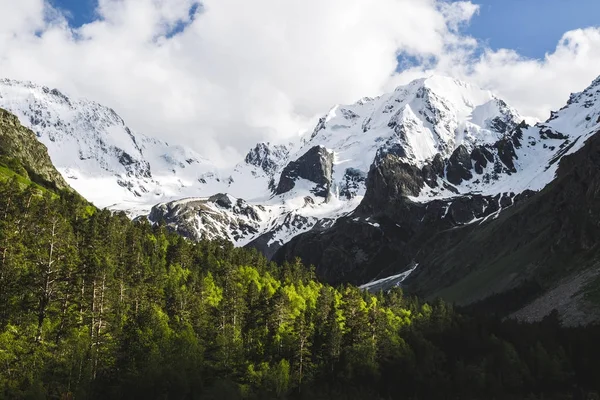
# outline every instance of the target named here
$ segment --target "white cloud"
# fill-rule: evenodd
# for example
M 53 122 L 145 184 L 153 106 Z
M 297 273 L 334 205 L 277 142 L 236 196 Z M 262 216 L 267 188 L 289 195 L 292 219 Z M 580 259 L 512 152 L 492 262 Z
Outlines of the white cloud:
M 400 82 L 434 71 L 465 78 L 496 91 L 525 113 L 540 116 L 563 104 L 570 91 L 584 87 L 600 72 L 594 71 L 600 57 L 600 32 L 594 29 L 567 33 L 555 52 L 540 61 L 526 60 L 511 51 L 484 51 L 480 58 L 472 58 L 478 46 L 474 39 L 460 33 L 463 26 L 477 13 L 478 7 L 470 2 L 447 2 L 440 0 L 205 0 L 196 15 L 189 17 L 197 0 L 100 0 L 97 10 L 98 20 L 75 30 L 41 0 L 0 0 L 0 76 L 34 81 L 98 101 L 116 109 L 134 129 L 169 140 L 186 143 L 218 162 L 236 161 L 252 144 L 260 140 L 283 140 L 310 126 L 315 117 L 324 113 L 335 103 L 351 102 L 363 96 L 377 94 Z M 423 66 L 396 74 L 398 53 L 423 61 Z M 173 30 L 184 25 L 184 31 L 172 36 Z
M 513 51 L 486 52 L 482 58 L 474 65 L 472 76 L 473 80 L 483 86 L 494 88 L 499 93 L 508 99 L 525 114 L 535 116 L 541 119 L 549 118 L 549 110 L 555 110 L 563 106 L 567 100 L 570 93 L 585 89 L 600 73 L 600 28 L 589 28 L 571 31 L 566 33 L 559 42 L 554 52 L 547 54 L 543 60 L 530 60 L 521 58 Z
M 417 67 L 397 75 L 392 81 L 392 85 L 405 82 L 424 74 L 440 73 L 460 78 L 493 91 L 505 99 L 523 114 L 543 120 L 547 119 L 551 110 L 556 110 L 565 105 L 570 93 L 585 89 L 600 73 L 600 28 L 589 28 L 570 31 L 565 33 L 553 51 L 540 60 L 524 58 L 514 51 L 505 49 L 494 51 L 487 49 L 477 58 L 473 59 L 471 53 L 451 52 L 444 54 L 435 66 L 428 68 Z
M 455 33 L 457 26 L 470 18 L 477 8 L 469 3 L 446 4 L 436 0 L 263 0 L 206 0 L 192 22 L 188 13 L 197 1 L 191 0 L 99 0 L 98 20 L 77 30 L 45 16 L 43 0 L 0 0 L 0 13 L 7 21 L 0 20 L 0 75 L 34 81 L 96 100 L 114 108 L 137 130 L 161 137 L 189 143 L 202 153 L 229 158 L 243 152 L 256 141 L 294 135 L 316 116 L 338 102 L 350 102 L 361 96 L 379 93 L 395 72 L 397 54 L 401 52 L 419 57 L 430 57 L 442 54 L 447 46 L 466 45 L 471 41 Z M 182 33 L 168 38 L 169 33 L 182 24 L 187 26 Z

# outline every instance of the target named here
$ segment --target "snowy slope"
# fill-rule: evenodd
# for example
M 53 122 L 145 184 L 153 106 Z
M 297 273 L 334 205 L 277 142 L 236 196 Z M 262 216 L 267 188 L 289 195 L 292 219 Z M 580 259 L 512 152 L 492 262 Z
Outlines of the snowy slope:
M 381 290 L 388 290 L 394 287 L 399 287 L 417 268 L 419 264 L 415 263 L 410 265 L 406 271 L 399 274 L 390 276 L 382 279 L 375 280 L 363 285 L 359 286 L 359 288 L 371 291 L 371 292 L 376 293 Z
M 182 235 L 197 240 L 223 238 L 228 239 L 238 246 L 243 246 L 260 237 L 264 238 L 263 250 L 270 247 L 277 248 L 297 235 L 312 229 L 318 225 L 323 228 L 331 226 L 336 219 L 349 213 L 359 205 L 360 198 L 349 201 L 340 201 L 336 199 L 328 202 L 314 198 L 309 191 L 312 186 L 311 182 L 300 182 L 296 191 L 279 196 L 275 196 L 260 203 L 251 203 L 224 193 L 208 197 L 190 198 L 159 204 L 152 208 L 149 219 L 154 222 L 163 222 Z
M 194 222 L 193 237 L 223 237 L 242 245 L 267 231 L 273 231 L 273 242 L 286 241 L 295 235 L 311 228 L 324 218 L 331 218 L 348 211 L 348 204 L 329 203 L 324 207 L 319 206 L 323 199 L 305 200 L 310 195 L 308 182 L 303 190 L 300 184 L 293 193 L 271 198 L 275 175 L 284 168 L 289 156 L 287 146 L 259 143 L 233 168 L 219 169 L 190 149 L 148 137 L 129 128 L 123 119 L 113 110 L 91 101 L 71 98 L 59 91 L 31 83 L 0 79 L 0 106 L 16 115 L 24 125 L 32 129 L 40 141 L 46 145 L 53 163 L 71 186 L 97 206 L 128 211 L 132 217 L 147 214 L 157 202 L 175 208 L 183 204 L 199 205 L 197 197 L 205 202 L 203 219 L 188 212 L 178 218 L 189 218 Z M 238 207 L 226 208 L 208 199 L 217 193 L 226 193 L 243 199 L 242 212 Z M 245 209 L 256 211 L 251 218 L 242 214 Z M 252 228 L 240 230 L 240 226 Z
M 510 139 L 514 145 L 513 170 L 503 174 L 494 173 L 495 164 L 491 163 L 480 173 L 475 173 L 473 179 L 451 187 L 456 191 L 426 187 L 414 200 L 424 202 L 439 198 L 449 198 L 459 195 L 472 194 L 493 195 L 505 193 L 521 193 L 526 190 L 540 191 L 554 179 L 561 158 L 580 149 L 588 138 L 600 130 L 600 76 L 584 92 L 572 94 L 566 106 L 553 114 L 547 121 L 520 129 L 516 137 L 514 130 Z M 452 186 L 446 180 L 440 179 L 447 186 Z
M 443 170 L 413 199 L 422 202 L 472 193 L 490 194 L 540 189 L 553 179 L 558 159 L 563 155 L 577 150 L 598 126 L 600 110 L 596 101 L 598 82 L 584 92 L 573 95 L 568 105 L 547 122 L 531 127 L 519 125 L 524 118 L 514 109 L 490 92 L 450 78 L 435 76 L 418 80 L 376 98 L 365 98 L 351 105 L 336 105 L 321 119 L 313 131 L 286 146 L 260 143 L 232 168 L 220 169 L 190 149 L 148 137 L 131 129 L 113 110 L 88 100 L 69 98 L 58 90 L 23 82 L 0 80 L 0 106 L 16 114 L 23 124 L 31 128 L 48 148 L 53 162 L 71 186 L 98 206 L 126 210 L 135 216 L 151 213 L 153 221 L 163 220 L 192 238 L 226 237 L 238 245 L 260 242 L 262 246 L 285 243 L 298 234 L 314 228 L 325 228 L 341 216 L 351 213 L 360 203 L 365 193 L 369 168 L 389 153 L 418 168 L 425 168 L 439 159 Z M 471 157 L 478 151 L 488 154 L 490 162 L 478 168 L 468 160 L 472 177 L 453 182 L 449 169 L 461 151 Z M 320 160 L 304 157 L 316 148 L 323 149 Z M 305 163 L 320 163 L 320 168 Z M 333 162 L 327 166 L 329 153 Z
M 365 177 L 376 157 L 391 153 L 405 158 L 407 162 L 420 166 L 438 154 L 446 158 L 461 144 L 470 147 L 479 144 L 489 144 L 494 143 L 523 120 L 519 113 L 488 91 L 482 90 L 452 78 L 435 76 L 417 80 L 405 86 L 398 87 L 395 91 L 376 98 L 365 98 L 351 105 L 338 105 L 332 108 L 327 115 L 321 118 L 313 133 L 294 149 L 292 159 L 300 155 L 317 143 L 335 152 L 334 185 L 338 193 L 347 193 L 349 177 L 359 172 Z M 365 189 L 363 183 L 354 188 L 351 193 L 361 195 Z
M 387 154 L 394 154 L 401 157 L 408 163 L 421 167 L 430 162 L 436 155 L 446 161 L 460 145 L 471 150 L 477 146 L 492 146 L 509 135 L 524 118 L 515 110 L 489 92 L 450 78 L 433 77 L 418 80 L 374 99 L 363 99 L 351 105 L 336 105 L 319 121 L 313 132 L 284 148 L 258 146 L 249 153 L 244 162 L 235 167 L 233 177 L 234 182 L 226 192 L 234 195 L 236 199 L 243 198 L 261 209 L 253 213 L 259 217 L 249 221 L 235 209 L 216 204 L 208 198 L 188 200 L 187 207 L 178 201 L 176 213 L 172 212 L 173 204 L 162 204 L 155 209 L 151 218 L 165 220 L 171 227 L 196 238 L 212 236 L 214 231 L 238 232 L 239 221 L 253 228 L 228 237 L 241 246 L 250 243 L 262 248 L 282 245 L 298 234 L 314 228 L 325 229 L 341 216 L 349 214 L 359 205 L 366 191 L 366 179 L 371 165 Z M 269 190 L 262 198 L 255 193 L 231 192 L 239 187 L 235 175 L 248 174 L 248 165 L 253 167 L 252 176 L 270 180 Z M 424 190 L 423 201 L 442 196 L 452 196 L 459 192 L 478 191 L 483 184 L 481 180 L 477 182 L 466 182 L 459 190 L 449 191 L 439 184 L 436 192 Z M 330 176 L 306 178 L 318 171 L 329 171 L 326 161 L 326 153 L 334 155 Z M 288 192 L 281 190 L 284 177 L 288 179 L 290 173 L 297 173 L 295 186 Z M 217 224 L 210 215 L 226 215 Z M 318 196 L 325 186 L 330 192 L 328 196 Z M 314 151 L 318 148 L 324 148 L 325 152 Z M 190 228 L 189 223 L 192 219 L 194 227 Z M 307 153 L 314 155 L 306 160 Z
M 473 171 L 473 177 L 458 184 L 450 182 L 445 176 L 440 177 L 435 187 L 426 186 L 413 200 L 423 202 L 473 193 L 492 195 L 503 193 L 520 193 L 526 190 L 542 190 L 553 178 L 560 158 L 579 149 L 587 137 L 596 131 L 600 122 L 597 97 L 600 77 L 585 92 L 573 94 L 567 106 L 552 116 L 548 121 L 516 130 L 522 121 L 529 120 L 492 93 L 448 77 L 433 76 L 415 81 L 392 92 L 373 99 L 365 98 L 351 105 L 334 106 L 319 122 L 313 133 L 291 152 L 291 160 L 317 143 L 335 152 L 333 180 L 336 193 L 364 194 L 365 179 L 357 184 L 351 179 L 358 174 L 364 177 L 373 163 L 386 154 L 394 154 L 407 163 L 421 168 L 438 156 L 446 163 L 459 146 L 463 146 L 470 155 L 475 148 L 489 150 L 493 159 L 479 172 Z M 505 165 L 498 145 L 508 141 L 514 154 L 509 165 Z M 356 184 L 349 189 L 348 182 Z
M 198 180 L 202 175 L 215 170 L 214 166 L 191 150 L 151 138 L 130 129 L 114 110 L 90 101 L 69 98 L 59 91 L 30 83 L 7 80 L 0 80 L 0 106 L 17 115 L 23 124 L 36 132 L 39 140 L 47 146 L 52 161 L 71 186 L 92 202 L 101 207 L 116 205 L 118 208 L 143 207 L 167 198 L 175 198 L 189 193 L 187 189 L 198 185 Z

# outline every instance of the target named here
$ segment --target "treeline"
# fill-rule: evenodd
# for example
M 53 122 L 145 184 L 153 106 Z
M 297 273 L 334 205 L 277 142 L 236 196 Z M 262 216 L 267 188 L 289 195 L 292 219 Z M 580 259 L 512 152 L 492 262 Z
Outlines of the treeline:
M 25 187 L 15 179 L 0 183 L 0 399 L 267 399 L 271 398 L 326 399 L 593 399 L 600 383 L 600 328 L 561 329 L 555 316 L 533 325 L 463 316 L 441 300 L 428 305 L 403 294 L 400 289 L 373 295 L 350 286 L 335 288 L 317 282 L 312 271 L 299 262 L 276 266 L 254 251 L 233 248 L 229 242 L 191 242 L 144 221 L 132 222 L 125 216 L 95 209 L 72 193 L 51 194 L 34 187 Z

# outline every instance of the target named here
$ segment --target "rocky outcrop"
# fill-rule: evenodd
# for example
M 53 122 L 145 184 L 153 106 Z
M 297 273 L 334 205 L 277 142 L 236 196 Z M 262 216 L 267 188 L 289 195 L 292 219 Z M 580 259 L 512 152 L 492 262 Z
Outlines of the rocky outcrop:
M 237 246 L 253 247 L 269 258 L 285 243 L 298 234 L 313 230 L 321 231 L 331 227 L 335 221 L 335 215 L 331 218 L 316 217 L 310 212 L 317 206 L 313 197 L 308 196 L 304 198 L 304 205 L 294 209 L 282 209 L 278 204 L 254 205 L 250 204 L 243 199 L 235 198 L 227 194 L 220 193 L 207 198 L 193 198 L 160 204 L 152 208 L 148 218 L 153 223 L 162 224 L 172 231 L 192 240 L 228 239 Z
M 504 170 L 509 173 L 515 173 L 517 172 L 515 167 L 514 160 L 518 158 L 516 154 L 513 142 L 510 138 L 506 138 L 499 141 L 494 145 L 494 148 L 497 149 L 498 155 L 505 167 Z
M 440 154 L 436 154 L 430 163 L 427 163 L 423 168 L 423 179 L 427 185 L 433 188 L 438 186 L 438 178 L 443 178 L 445 171 L 445 163 Z
M 27 128 L 23 127 L 16 116 L 0 108 L 0 164 L 3 164 L 17 173 L 32 181 L 48 188 L 57 189 L 69 189 L 68 185 L 56 169 L 52 163 L 45 146 L 39 142 L 33 132 Z
M 366 214 L 380 211 L 388 206 L 391 201 L 409 196 L 417 196 L 425 184 L 425 172 L 413 165 L 406 163 L 400 158 L 393 155 L 387 155 L 381 162 L 377 163 L 372 166 L 367 179 L 367 188 L 364 200 L 359 208 Z
M 235 242 L 242 241 L 246 238 L 250 238 L 259 233 L 264 217 L 260 215 L 264 212 L 264 207 L 251 205 L 240 199 L 236 199 L 226 194 L 218 194 L 206 199 L 192 199 L 160 204 L 153 207 L 148 217 L 151 222 L 163 224 L 168 228 L 175 232 L 193 240 L 225 238 Z
M 305 179 L 316 184 L 312 192 L 317 196 L 327 198 L 330 192 L 332 180 L 333 160 L 333 154 L 321 146 L 315 146 L 295 161 L 290 162 L 283 170 L 277 187 L 275 193 L 278 195 L 286 193 L 294 188 L 298 179 Z
M 255 166 L 261 169 L 266 173 L 271 176 L 276 173 L 276 172 L 279 167 L 282 160 L 285 160 L 288 154 L 288 150 L 286 146 L 278 145 L 272 145 L 269 143 L 258 143 L 255 147 L 248 152 L 244 160 L 247 164 Z
M 485 167 L 486 169 L 489 163 L 494 163 L 494 156 L 490 150 L 483 146 L 478 146 L 473 149 L 470 157 L 473 161 L 474 169 L 476 173 L 480 175 L 483 174 Z
M 340 191 L 339 195 L 344 198 L 351 199 L 355 197 L 359 192 L 365 183 L 366 181 L 366 174 L 360 170 L 353 168 L 347 168 L 343 177 L 343 180 L 340 186 Z
M 465 146 L 459 145 L 449 158 L 447 166 L 447 180 L 454 185 L 458 185 L 464 180 L 470 180 L 473 176 L 471 172 L 472 168 L 471 156 Z
M 594 308 L 584 293 L 597 290 L 592 281 L 579 282 L 588 270 L 597 270 L 600 259 L 600 131 L 589 139 L 581 150 L 560 160 L 556 179 L 540 192 L 526 191 L 520 194 L 508 193 L 496 196 L 468 195 L 421 204 L 412 202 L 407 196 L 422 184 L 417 170 L 409 169 L 398 160 L 391 158 L 371 170 L 368 181 L 376 190 L 366 196 L 364 202 L 351 216 L 341 219 L 329 230 L 298 236 L 276 254 L 275 260 L 286 260 L 298 256 L 316 267 L 317 274 L 331 283 L 347 282 L 362 283 L 400 273 L 415 263 L 419 266 L 403 284 L 410 291 L 426 297 L 440 296 L 460 304 L 466 304 L 485 299 L 497 293 L 505 293 L 533 281 L 540 288 L 530 306 L 521 302 L 522 312 L 515 312 L 515 316 L 540 319 L 553 309 L 546 302 L 551 300 L 556 303 L 556 293 L 571 293 L 568 298 L 560 299 L 559 313 L 575 313 L 579 324 L 598 317 L 598 313 L 582 313 L 580 310 Z M 576 292 L 560 289 L 576 279 L 580 284 Z M 572 323 L 573 317 L 563 314 L 565 323 Z M 482 151 L 483 158 L 477 156 L 478 162 L 490 161 Z M 389 176 L 397 176 L 402 182 L 391 181 Z M 518 299 L 512 299 L 512 303 L 519 304 Z
M 533 192 L 520 194 L 506 193 L 493 196 L 473 195 L 457 196 L 447 200 L 436 200 L 426 203 L 412 201 L 409 196 L 416 196 L 426 184 L 425 177 L 434 167 L 420 169 L 404 162 L 396 156 L 388 155 L 379 163 L 373 165 L 367 179 L 367 192 L 361 204 L 351 215 L 340 219 L 329 229 L 322 231 L 313 231 L 297 236 L 279 250 L 273 258 L 277 261 L 289 261 L 299 256 L 308 264 L 316 265 L 317 276 L 333 284 L 348 282 L 358 284 L 402 272 L 423 252 L 429 251 L 425 245 L 432 236 L 441 231 L 454 230 L 477 224 L 496 213 L 528 198 Z

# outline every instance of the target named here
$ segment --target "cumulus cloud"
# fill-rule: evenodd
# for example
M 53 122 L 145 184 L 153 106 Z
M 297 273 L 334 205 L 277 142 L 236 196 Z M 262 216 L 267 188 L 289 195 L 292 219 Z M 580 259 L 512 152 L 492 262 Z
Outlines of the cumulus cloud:
M 501 95 L 510 100 L 523 114 L 545 119 L 549 116 L 549 111 L 558 109 L 564 105 L 570 93 L 576 91 L 585 89 L 600 73 L 600 28 L 588 28 L 571 31 L 564 34 L 554 51 L 541 60 L 522 59 L 515 51 L 505 50 L 495 52 L 487 51 L 474 66 L 469 77 L 475 82 L 482 86 L 493 88 Z
M 78 29 L 71 29 L 62 18 L 49 16 L 49 5 L 41 0 L 0 1 L 0 55 L 0 74 L 12 78 L 31 80 L 98 101 L 114 108 L 137 130 L 156 136 L 190 144 L 205 154 L 231 159 L 259 140 L 276 140 L 295 135 L 335 103 L 350 101 L 380 92 L 395 72 L 399 53 L 425 58 L 438 57 L 449 46 L 472 46 L 472 39 L 458 34 L 457 28 L 471 17 L 477 7 L 465 2 L 445 3 L 435 0 L 287 0 L 205 0 L 199 8 L 196 0 L 100 0 L 96 12 L 99 19 Z
M 204 0 L 201 5 L 197 0 L 99 0 L 95 21 L 76 29 L 71 28 L 64 17 L 44 0 L 0 0 L 0 75 L 56 87 L 72 95 L 90 98 L 117 110 L 135 130 L 171 141 L 187 144 L 219 163 L 237 161 L 250 146 L 261 140 L 284 141 L 307 128 L 334 104 L 351 102 L 363 96 L 378 94 L 410 79 L 431 73 L 442 73 L 460 77 L 496 91 L 524 113 L 540 117 L 563 104 L 570 90 L 584 87 L 600 72 L 594 71 L 600 52 L 600 31 L 591 29 L 567 33 L 554 52 L 542 60 L 528 60 L 509 50 L 481 50 L 476 40 L 462 33 L 462 29 L 478 11 L 478 7 L 469 1 L 417 0 Z M 417 61 L 417 66 L 398 73 L 398 54 Z
M 570 93 L 585 89 L 600 73 L 600 28 L 591 27 L 566 32 L 560 40 L 555 49 L 540 60 L 524 58 L 515 51 L 508 49 L 493 50 L 485 49 L 476 58 L 471 51 L 464 52 L 447 52 L 434 65 L 413 67 L 394 76 L 390 83 L 389 87 L 410 81 L 416 77 L 431 74 L 443 74 L 463 79 L 478 86 L 492 90 L 519 110 L 524 115 L 543 120 L 548 118 L 551 110 L 556 110 L 565 105 Z

